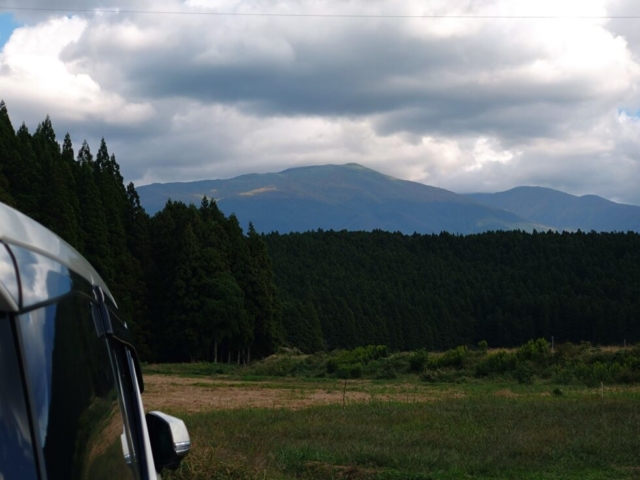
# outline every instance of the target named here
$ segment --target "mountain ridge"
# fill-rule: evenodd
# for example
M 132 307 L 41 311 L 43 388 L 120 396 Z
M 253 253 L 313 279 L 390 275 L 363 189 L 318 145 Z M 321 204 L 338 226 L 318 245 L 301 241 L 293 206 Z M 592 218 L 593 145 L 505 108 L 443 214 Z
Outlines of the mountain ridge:
M 442 231 L 465 234 L 496 230 L 547 228 L 528 221 L 510 212 L 480 204 L 471 198 L 440 188 L 395 178 L 357 164 L 352 163 L 344 165 L 327 165 L 290 168 L 277 173 L 247 174 L 225 180 L 214 180 L 146 185 L 137 188 L 143 206 L 152 214 L 163 208 L 168 199 L 198 204 L 203 196 L 215 199 L 220 209 L 227 215 L 235 213 L 242 225 L 252 222 L 257 230 L 266 233 L 272 231 L 284 232 L 323 229 L 372 230 L 377 229 L 407 233 L 438 233 Z
M 506 191 L 494 193 L 474 193 L 467 196 L 488 206 L 504 209 L 535 222 L 539 222 L 550 226 L 558 230 L 575 231 L 579 229 L 585 231 L 640 231 L 640 206 L 616 203 L 599 196 L 591 194 L 577 196 L 545 187 L 529 186 L 520 186 Z
M 199 204 L 203 196 L 215 199 L 220 209 L 227 215 L 234 213 L 244 227 L 251 221 L 258 231 L 266 233 L 273 231 L 286 232 L 323 229 L 344 230 L 385 230 L 406 233 L 438 233 L 442 231 L 463 234 L 479 233 L 490 230 L 526 230 L 640 231 L 640 207 L 612 202 L 596 195 L 576 196 L 546 187 L 522 186 L 496 193 L 457 194 L 448 190 L 392 177 L 355 163 L 342 165 L 331 164 L 289 168 L 277 173 L 247 174 L 228 179 L 204 180 L 189 182 L 154 183 L 137 188 L 143 206 L 151 214 L 161 210 L 168 199 Z

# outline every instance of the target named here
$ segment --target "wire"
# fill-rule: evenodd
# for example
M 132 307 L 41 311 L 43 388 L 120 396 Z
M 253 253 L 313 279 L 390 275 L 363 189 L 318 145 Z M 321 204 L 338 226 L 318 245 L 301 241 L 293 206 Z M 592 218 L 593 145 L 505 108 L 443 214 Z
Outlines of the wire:
M 149 10 L 105 9 L 93 9 L 33 7 L 0 7 L 0 11 L 37 11 L 56 12 L 89 13 L 132 14 L 147 14 L 166 15 L 203 16 L 252 17 L 260 17 L 331 18 L 411 19 L 487 19 L 510 20 L 612 20 L 616 19 L 627 20 L 635 20 L 640 19 L 640 15 L 614 15 L 592 16 L 585 15 L 569 16 L 543 15 L 442 15 L 435 14 L 417 15 L 333 14 L 303 14 L 269 13 L 218 12 L 204 11 L 171 11 Z

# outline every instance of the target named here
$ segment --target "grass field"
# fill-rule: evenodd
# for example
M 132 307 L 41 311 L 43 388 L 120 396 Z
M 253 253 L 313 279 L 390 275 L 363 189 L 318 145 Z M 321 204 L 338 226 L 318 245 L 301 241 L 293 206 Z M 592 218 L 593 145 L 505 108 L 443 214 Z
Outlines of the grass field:
M 192 437 L 192 451 L 177 472 L 163 475 L 164 479 L 546 479 L 640 479 L 640 389 L 637 384 L 589 387 L 577 384 L 559 386 L 540 378 L 524 385 L 510 378 L 465 378 L 456 382 L 425 383 L 416 375 L 403 374 L 394 379 L 354 379 L 260 376 L 246 370 L 212 365 L 146 366 L 147 390 L 143 396 L 146 408 L 160 408 L 185 420 Z

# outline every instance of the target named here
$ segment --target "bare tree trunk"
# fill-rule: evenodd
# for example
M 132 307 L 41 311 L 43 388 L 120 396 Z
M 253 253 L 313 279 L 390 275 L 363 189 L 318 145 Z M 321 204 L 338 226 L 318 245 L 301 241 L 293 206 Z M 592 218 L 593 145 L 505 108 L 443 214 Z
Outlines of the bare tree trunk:
M 216 338 L 214 341 L 214 363 L 217 363 L 218 351 L 218 342 Z
M 231 362 L 231 348 L 229 345 L 228 354 L 228 358 L 227 363 L 230 364 Z
M 241 358 L 241 354 L 242 350 L 239 346 L 238 350 L 237 359 L 237 365 L 240 365 Z
M 250 344 L 247 348 L 247 356 L 246 360 L 245 365 L 249 363 L 250 363 Z

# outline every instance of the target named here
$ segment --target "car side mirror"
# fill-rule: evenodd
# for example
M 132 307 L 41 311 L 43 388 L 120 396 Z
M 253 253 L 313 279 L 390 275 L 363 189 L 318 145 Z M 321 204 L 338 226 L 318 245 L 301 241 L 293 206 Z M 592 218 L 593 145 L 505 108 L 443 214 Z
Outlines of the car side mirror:
M 187 428 L 183 421 L 177 418 L 158 411 L 151 411 L 146 414 L 146 419 L 155 466 L 158 473 L 164 468 L 172 470 L 177 469 L 183 458 L 188 454 L 191 444 Z

